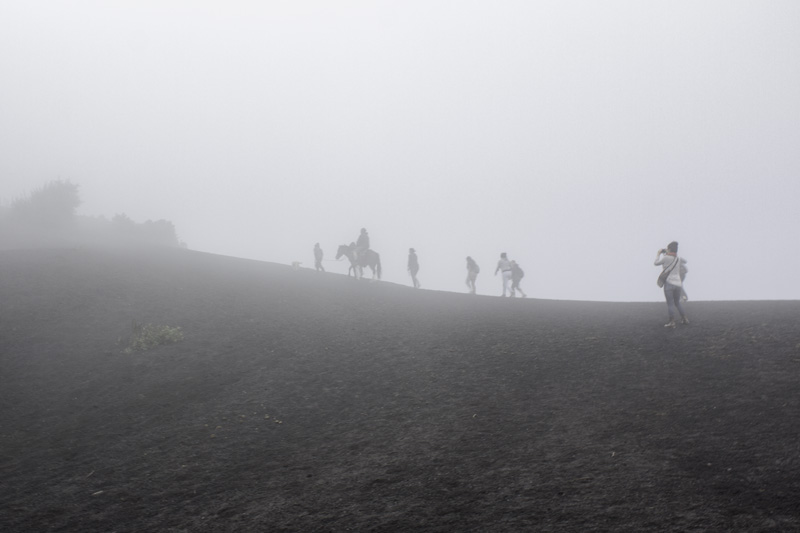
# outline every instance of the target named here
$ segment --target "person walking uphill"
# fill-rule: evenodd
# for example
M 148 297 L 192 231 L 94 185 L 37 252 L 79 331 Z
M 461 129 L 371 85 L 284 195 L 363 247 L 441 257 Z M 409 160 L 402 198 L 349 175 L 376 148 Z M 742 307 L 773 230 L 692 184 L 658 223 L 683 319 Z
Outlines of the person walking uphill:
M 420 284 L 416 277 L 419 270 L 419 265 L 417 256 L 414 248 L 409 248 L 408 265 L 408 270 L 411 276 L 414 288 L 420 288 Z
M 323 256 L 323 252 L 319 244 L 320 243 L 316 243 L 314 249 L 315 267 L 318 272 L 320 271 L 325 272 L 325 270 L 322 264 Z
M 511 262 L 511 281 L 512 279 L 511 292 L 512 290 L 511 296 L 514 297 L 515 293 L 514 291 L 519 291 L 523 298 L 527 297 L 526 293 L 521 289 L 520 284 L 521 280 L 524 276 L 524 272 L 514 259 Z
M 466 266 L 468 273 L 466 280 L 466 284 L 470 290 L 470 294 L 476 294 L 476 279 L 480 269 L 476 262 L 472 258 L 468 256 L 466 259 Z
M 682 289 L 681 270 L 688 272 L 684 265 L 687 261 L 677 255 L 678 247 L 678 243 L 673 241 L 664 249 L 659 250 L 653 265 L 662 266 L 662 272 L 658 279 L 658 285 L 663 288 L 668 307 L 669 322 L 664 326 L 670 328 L 676 328 L 675 315 L 676 308 L 680 315 L 682 324 L 688 325 L 689 323 L 681 303 Z
M 512 269 L 511 264 L 507 257 L 507 255 L 504 251 L 500 256 L 495 273 L 496 276 L 497 273 L 502 271 L 502 284 L 503 290 L 502 297 L 505 297 L 507 292 L 509 289 L 512 297 L 514 296 L 513 288 L 510 288 L 510 284 L 512 279 Z

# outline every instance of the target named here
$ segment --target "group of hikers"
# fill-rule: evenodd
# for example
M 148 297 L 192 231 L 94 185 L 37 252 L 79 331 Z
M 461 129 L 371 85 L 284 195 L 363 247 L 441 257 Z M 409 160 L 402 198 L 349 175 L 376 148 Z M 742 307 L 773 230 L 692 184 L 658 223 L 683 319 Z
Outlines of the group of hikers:
M 680 315 L 680 324 L 689 325 L 682 303 L 688 300 L 683 284 L 687 271 L 685 259 L 678 256 L 678 243 L 674 240 L 666 248 L 658 250 L 654 265 L 663 267 L 657 282 L 658 286 L 663 288 L 668 308 L 669 321 L 665 325 L 668 329 L 677 327 L 676 312 Z M 510 260 L 505 252 L 500 254 L 494 276 L 500 273 L 502 277 L 502 297 L 515 297 L 518 291 L 523 298 L 528 297 L 520 285 L 524 272 L 515 260 Z M 362 228 L 358 238 L 348 246 L 341 246 L 349 252 L 353 266 L 364 266 L 361 260 L 370 249 L 369 235 L 366 229 Z M 473 258 L 468 256 L 466 260 L 467 277 L 466 284 L 470 294 L 476 294 L 476 281 L 480 268 Z M 407 269 L 411 277 L 413 288 L 421 288 L 417 275 L 420 267 L 418 257 L 414 248 L 409 248 Z M 324 273 L 323 252 L 318 242 L 314 247 L 315 269 Z M 380 263 L 378 258 L 378 275 L 380 275 Z
M 509 260 L 506 253 L 502 253 L 496 269 L 495 275 L 502 271 L 502 296 L 515 297 L 517 291 L 523 297 L 528 297 L 520 285 L 524 272 L 515 260 Z M 366 229 L 362 228 L 357 240 L 344 247 L 350 253 L 354 264 L 363 266 L 361 260 L 370 247 L 369 235 Z M 476 281 L 480 268 L 472 257 L 467 256 L 466 261 L 467 274 L 466 283 L 470 294 L 476 294 Z M 407 270 L 411 277 L 413 288 L 420 288 L 421 285 L 417 277 L 419 270 L 419 260 L 414 248 L 410 248 L 408 253 Z M 319 243 L 315 243 L 314 250 L 315 268 L 318 272 L 326 272 L 323 263 L 324 254 Z

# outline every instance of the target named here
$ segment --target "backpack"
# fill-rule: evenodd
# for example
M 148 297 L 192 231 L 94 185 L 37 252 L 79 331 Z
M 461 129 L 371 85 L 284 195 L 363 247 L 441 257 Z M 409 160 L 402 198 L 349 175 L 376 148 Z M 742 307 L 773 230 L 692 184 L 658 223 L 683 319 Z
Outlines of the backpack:
M 473 263 L 474 269 L 473 267 L 473 271 L 477 274 L 478 273 L 480 273 L 480 267 L 476 264 L 478 263 Z

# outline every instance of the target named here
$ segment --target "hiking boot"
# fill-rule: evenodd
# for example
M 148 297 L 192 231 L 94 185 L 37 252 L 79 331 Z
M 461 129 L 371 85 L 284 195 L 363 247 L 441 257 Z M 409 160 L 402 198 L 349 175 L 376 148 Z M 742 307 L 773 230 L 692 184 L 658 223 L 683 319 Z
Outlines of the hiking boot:
M 675 328 L 676 326 L 676 322 L 673 320 L 671 320 L 663 326 L 666 328 Z
M 682 317 L 680 323 L 683 325 L 689 325 L 689 321 L 686 317 Z

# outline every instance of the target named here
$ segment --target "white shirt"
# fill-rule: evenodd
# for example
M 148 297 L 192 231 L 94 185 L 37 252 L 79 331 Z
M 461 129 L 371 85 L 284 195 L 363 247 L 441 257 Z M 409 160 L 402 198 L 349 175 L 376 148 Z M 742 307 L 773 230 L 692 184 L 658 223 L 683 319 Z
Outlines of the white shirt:
M 511 269 L 511 264 L 509 260 L 507 259 L 499 259 L 497 267 L 496 272 L 499 270 L 503 271 L 503 272 L 512 270 Z
M 672 266 L 674 261 L 679 261 L 670 272 L 665 282 L 674 286 L 681 287 L 682 285 L 680 274 L 681 265 L 687 263 L 686 260 L 676 255 L 663 254 L 659 254 L 656 258 L 654 265 L 663 265 L 662 271 L 668 269 Z

